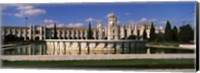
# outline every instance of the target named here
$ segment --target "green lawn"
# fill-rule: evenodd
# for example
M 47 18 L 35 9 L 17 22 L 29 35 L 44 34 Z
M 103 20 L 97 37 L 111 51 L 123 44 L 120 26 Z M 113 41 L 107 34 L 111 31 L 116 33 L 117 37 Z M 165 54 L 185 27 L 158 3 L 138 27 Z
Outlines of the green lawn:
M 173 68 L 182 69 L 194 69 L 194 59 L 131 59 L 129 60 L 88 60 L 70 61 L 3 61 L 3 67 L 10 68 L 84 68 L 82 67 L 87 68 L 126 68 L 130 69 L 140 68 L 153 68 L 153 69 L 157 68 L 164 69 L 162 68 L 171 69 L 175 69 Z

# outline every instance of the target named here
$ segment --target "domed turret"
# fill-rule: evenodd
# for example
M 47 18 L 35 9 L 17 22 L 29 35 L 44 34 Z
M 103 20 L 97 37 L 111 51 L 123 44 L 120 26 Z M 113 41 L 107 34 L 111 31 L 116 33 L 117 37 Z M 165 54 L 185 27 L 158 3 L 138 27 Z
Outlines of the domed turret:
M 109 18 L 113 18 L 114 17 L 115 18 L 116 17 L 114 13 L 112 13 L 114 12 L 110 13 L 106 16 Z

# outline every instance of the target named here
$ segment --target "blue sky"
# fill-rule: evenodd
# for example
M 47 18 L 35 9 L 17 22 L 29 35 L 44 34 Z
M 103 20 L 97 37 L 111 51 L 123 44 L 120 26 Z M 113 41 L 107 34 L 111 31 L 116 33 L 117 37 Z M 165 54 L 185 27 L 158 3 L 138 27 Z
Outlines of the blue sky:
M 44 24 L 50 27 L 51 27 L 53 23 L 57 23 L 58 26 L 63 27 L 87 27 L 88 21 L 92 21 L 92 27 L 96 27 L 96 25 L 97 21 L 101 19 L 103 23 L 103 26 L 107 25 L 107 14 L 113 12 L 116 14 L 118 21 L 118 25 L 124 24 L 126 25 L 133 24 L 133 23 L 138 25 L 141 24 L 149 24 L 153 21 L 156 26 L 160 26 L 164 27 L 168 19 L 171 22 L 172 26 L 180 26 L 184 24 L 182 23 L 187 23 L 193 26 L 195 22 L 194 23 L 195 15 L 194 17 L 195 11 L 195 2 L 157 2 L 147 3 L 143 2 L 141 3 L 92 3 L 86 4 L 88 3 L 80 4 L 37 4 L 21 5 L 23 4 L 6 5 L 4 6 L 2 12 L 2 20 L 3 26 L 23 26 L 25 25 L 25 21 L 24 17 L 28 16 L 28 24 L 35 25 L 44 25 Z

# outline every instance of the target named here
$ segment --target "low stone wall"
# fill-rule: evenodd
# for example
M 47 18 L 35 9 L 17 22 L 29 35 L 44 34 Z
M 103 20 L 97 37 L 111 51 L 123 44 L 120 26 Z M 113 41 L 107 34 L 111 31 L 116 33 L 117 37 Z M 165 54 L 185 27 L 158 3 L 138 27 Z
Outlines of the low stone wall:
M 47 53 L 51 55 L 58 55 L 71 54 L 69 55 L 76 54 L 117 54 L 126 53 L 130 53 L 134 51 L 134 49 L 145 49 L 145 41 L 137 40 L 54 40 L 50 39 L 52 40 L 44 40 L 46 41 L 47 49 Z
M 184 48 L 192 48 L 192 49 L 196 48 L 196 45 L 194 44 L 180 44 L 179 47 Z

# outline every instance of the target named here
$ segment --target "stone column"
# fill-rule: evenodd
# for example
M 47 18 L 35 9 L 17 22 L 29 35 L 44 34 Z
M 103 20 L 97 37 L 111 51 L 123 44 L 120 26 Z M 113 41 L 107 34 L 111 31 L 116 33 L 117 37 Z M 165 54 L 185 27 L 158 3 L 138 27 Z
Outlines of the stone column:
M 68 40 L 70 38 L 70 34 L 68 33 L 70 33 L 68 29 L 66 35 Z
M 80 31 L 76 30 L 76 33 L 75 36 L 77 40 L 79 37 L 79 32 Z
M 27 28 L 23 29 L 24 34 L 23 32 L 24 37 L 24 41 L 26 41 L 26 37 L 27 31 L 26 33 L 26 29 Z
M 46 38 L 46 34 L 47 36 L 46 31 L 46 27 L 45 25 L 43 29 L 44 31 L 44 35 L 43 33 L 44 37 L 43 35 L 44 39 L 43 40 L 47 39 Z
M 63 38 L 66 39 L 66 32 L 67 31 L 63 30 Z
M 88 34 L 86 29 L 85 32 L 85 39 L 88 39 Z
M 36 30 L 34 25 L 33 28 L 33 37 L 32 35 L 33 39 L 34 41 L 35 39 L 35 34 Z
M 60 38 L 60 30 L 55 31 L 57 32 L 57 36 L 59 40 Z
M 30 24 L 29 29 L 29 40 L 33 39 L 32 36 L 32 28 Z
M 73 30 L 69 31 L 71 32 L 71 38 L 74 39 L 74 31 Z
M 93 30 L 93 38 L 96 39 L 96 32 L 97 31 Z
M 83 31 L 81 29 L 80 34 L 79 36 L 82 41 L 83 37 Z

